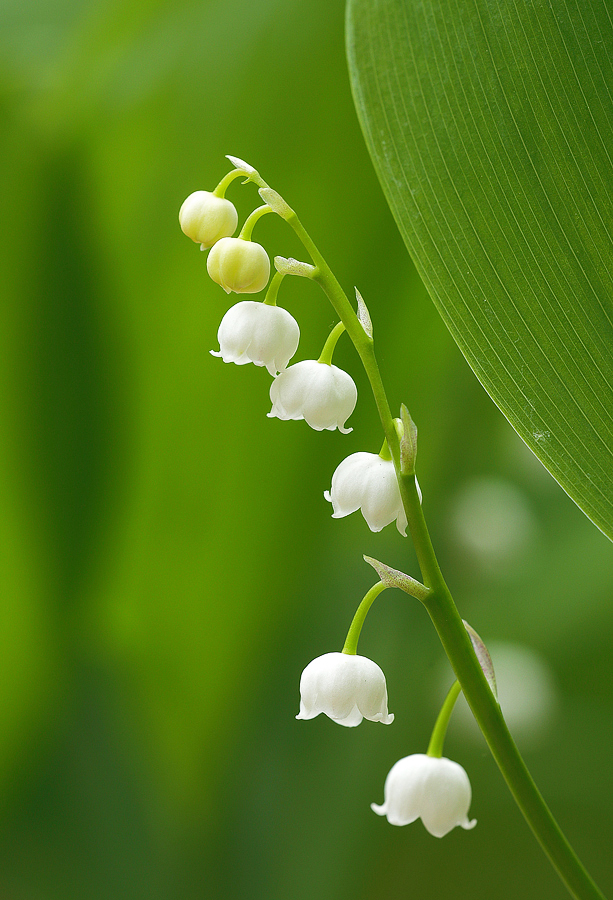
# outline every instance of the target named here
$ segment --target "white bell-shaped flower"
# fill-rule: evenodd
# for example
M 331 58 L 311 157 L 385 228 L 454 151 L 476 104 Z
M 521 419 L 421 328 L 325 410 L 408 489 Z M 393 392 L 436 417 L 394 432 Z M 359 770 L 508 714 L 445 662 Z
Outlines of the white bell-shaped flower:
M 300 331 L 296 321 L 286 309 L 256 301 L 241 301 L 235 305 L 224 315 L 218 331 L 220 351 L 210 351 L 212 355 L 221 357 L 225 363 L 232 362 L 241 365 L 251 362 L 258 366 L 265 366 L 270 374 L 274 377 L 278 371 L 284 370 L 298 347 Z
M 323 712 L 335 722 L 350 727 L 359 725 L 363 718 L 390 725 L 394 718 L 393 714 L 388 713 L 385 675 L 377 664 L 363 656 L 338 652 L 331 652 L 315 659 L 304 669 L 300 682 L 300 711 L 296 719 L 311 719 Z
M 459 764 L 446 758 L 433 757 L 423 754 L 415 754 L 401 759 L 392 767 L 385 781 L 383 805 L 370 804 L 373 811 L 379 815 L 386 816 L 391 825 L 407 825 L 420 818 L 428 831 L 435 837 L 442 837 L 457 826 L 471 830 L 476 824 L 476 820 L 469 821 L 468 812 L 471 801 L 471 786 L 466 772 Z
M 402 503 L 393 463 L 391 460 L 385 460 L 376 454 L 365 452 L 358 452 L 351 455 L 341 462 L 332 476 L 331 491 L 323 493 L 325 497 L 333 506 L 333 517 L 340 518 L 349 515 L 360 508 L 370 529 L 376 533 L 395 519 L 399 533 L 406 537 L 407 520 Z
M 203 250 L 213 246 L 219 240 L 230 236 L 235 232 L 238 222 L 238 216 L 235 206 L 228 200 L 207 191 L 196 191 L 188 196 L 182 205 L 179 214 L 179 220 L 182 231 L 196 243 L 200 243 Z
M 211 250 L 207 259 L 207 269 L 210 277 L 228 293 L 233 291 L 237 293 L 255 293 L 261 291 L 267 285 L 270 274 L 270 260 L 265 250 L 260 244 L 241 238 L 225 237 L 215 243 Z
M 273 406 L 268 416 L 286 420 L 304 420 L 316 431 L 338 429 L 343 433 L 348 433 L 353 429 L 344 427 L 346 421 L 353 411 L 357 401 L 357 389 L 351 376 L 334 365 L 312 360 L 304 360 L 283 371 L 273 382 L 270 389 L 270 396 Z

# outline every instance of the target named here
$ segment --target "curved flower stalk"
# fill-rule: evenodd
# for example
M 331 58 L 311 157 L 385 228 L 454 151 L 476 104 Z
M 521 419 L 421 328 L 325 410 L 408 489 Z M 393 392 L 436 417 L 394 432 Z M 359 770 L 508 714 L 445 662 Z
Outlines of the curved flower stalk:
M 273 382 L 270 389 L 270 397 L 273 405 L 268 417 L 276 417 L 283 420 L 304 420 L 316 431 L 337 429 L 346 435 L 353 429 L 344 427 L 347 419 L 354 411 L 357 400 L 357 389 L 351 376 L 336 366 L 313 360 L 305 360 L 294 365 L 282 372 Z
M 311 719 L 323 712 L 336 723 L 349 727 L 354 727 L 360 724 L 363 718 L 389 725 L 395 717 L 388 712 L 386 683 L 384 674 L 378 665 L 366 657 L 340 652 L 331 652 L 315 659 L 304 669 L 300 682 L 300 711 L 296 719 Z
M 179 220 L 182 231 L 195 242 L 201 244 L 201 249 L 205 250 L 211 247 L 219 240 L 233 235 L 237 227 L 238 221 L 238 215 L 234 204 L 230 201 L 211 192 L 205 191 L 196 191 L 189 195 L 181 206 L 179 214 Z
M 324 492 L 325 499 L 333 504 L 333 518 L 344 517 L 360 509 L 371 531 L 377 532 L 394 520 L 401 535 L 406 536 L 407 518 L 403 505 L 392 460 L 387 460 L 376 454 L 365 452 L 357 452 L 344 459 L 334 472 L 330 491 Z
M 212 248 L 207 259 L 207 269 L 210 277 L 228 293 L 232 292 L 241 293 L 256 293 L 262 290 L 268 282 L 270 274 L 270 260 L 264 248 L 259 244 L 243 238 L 224 237 L 216 242 Z
M 386 816 L 390 824 L 402 826 L 421 818 L 425 827 L 433 836 L 441 838 L 457 826 L 468 830 L 476 826 L 476 819 L 469 820 L 467 816 L 471 800 L 471 786 L 465 770 L 457 763 L 444 757 L 435 757 L 424 754 L 414 754 L 397 761 L 388 774 L 385 783 L 383 805 L 371 804 L 372 810 L 380 816 Z
M 241 301 L 230 309 L 224 316 L 217 333 L 221 351 L 210 351 L 213 356 L 221 357 L 224 362 L 232 362 L 241 365 L 252 362 L 257 366 L 265 366 L 273 377 L 280 371 L 284 370 L 297 349 L 300 333 L 298 324 L 287 310 L 257 301 Z

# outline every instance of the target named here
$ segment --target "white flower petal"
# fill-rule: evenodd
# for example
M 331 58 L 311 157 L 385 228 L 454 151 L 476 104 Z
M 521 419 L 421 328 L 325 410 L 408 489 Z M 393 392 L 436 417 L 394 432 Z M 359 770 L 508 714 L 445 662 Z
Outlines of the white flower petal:
M 358 452 L 346 458 L 337 468 L 332 478 L 331 490 L 326 497 L 333 505 L 333 517 L 339 518 L 349 514 L 360 508 L 369 528 L 376 533 L 395 519 L 399 532 L 405 536 L 407 522 L 392 461 L 384 460 L 377 454 Z
M 231 308 L 223 318 L 218 331 L 220 351 L 210 351 L 215 356 L 221 356 L 224 362 L 232 362 L 241 365 L 251 362 L 258 366 L 266 366 L 271 375 L 276 375 L 278 368 L 284 368 L 297 348 L 299 340 L 299 327 L 293 317 L 284 309 L 255 301 L 241 301 Z
M 363 718 L 388 724 L 393 721 L 393 714 L 389 714 L 387 708 L 387 692 L 384 674 L 376 663 L 362 656 L 335 652 L 326 654 L 310 662 L 302 674 L 300 684 L 301 703 L 297 719 L 310 719 L 323 712 L 329 717 L 340 724 L 350 727 L 358 725 Z
M 338 367 L 313 360 L 305 360 L 294 365 L 282 372 L 271 386 L 270 397 L 273 405 L 268 417 L 277 417 L 283 420 L 304 420 L 315 430 L 333 430 L 338 427 L 344 434 L 352 430 L 344 428 L 346 420 L 354 410 L 357 399 L 357 390 L 352 378 Z
M 471 800 L 470 782 L 464 769 L 458 764 L 446 758 L 437 758 L 415 753 L 398 761 L 391 769 L 386 779 L 384 791 L 385 799 L 383 806 L 370 805 L 375 813 L 386 816 L 390 824 L 401 825 L 409 824 L 420 817 L 425 827 L 433 836 L 442 837 L 458 825 L 466 830 L 474 827 L 476 820 L 469 821 L 467 815 Z

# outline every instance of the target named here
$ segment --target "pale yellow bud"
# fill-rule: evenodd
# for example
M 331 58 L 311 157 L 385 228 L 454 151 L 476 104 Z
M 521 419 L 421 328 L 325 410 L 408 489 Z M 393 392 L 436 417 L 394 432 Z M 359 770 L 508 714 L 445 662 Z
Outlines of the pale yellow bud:
M 183 232 L 195 242 L 201 244 L 203 249 L 207 249 L 223 238 L 231 236 L 236 229 L 238 222 L 238 216 L 235 207 L 229 200 L 219 197 L 209 191 L 196 191 L 187 197 L 181 207 L 179 214 L 180 225 Z
M 268 255 L 261 245 L 241 238 L 226 237 L 218 241 L 210 251 L 207 261 L 207 267 L 210 277 L 228 293 L 232 291 L 239 293 L 255 293 L 261 291 L 268 282 L 270 271 L 270 263 Z

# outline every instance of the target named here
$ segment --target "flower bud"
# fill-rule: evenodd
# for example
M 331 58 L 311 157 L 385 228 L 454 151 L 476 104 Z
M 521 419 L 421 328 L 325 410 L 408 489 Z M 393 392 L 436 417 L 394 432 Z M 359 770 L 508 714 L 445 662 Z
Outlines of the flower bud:
M 379 455 L 365 452 L 358 452 L 351 455 L 341 462 L 332 476 L 331 491 L 323 493 L 325 497 L 333 506 L 333 518 L 345 517 L 360 508 L 371 531 L 377 532 L 394 520 L 400 533 L 406 537 L 407 518 L 403 507 L 393 462 L 382 459 Z
M 471 786 L 467 775 L 462 766 L 444 757 L 438 758 L 419 753 L 401 759 L 392 767 L 385 781 L 384 793 L 385 799 L 382 806 L 371 804 L 373 811 L 379 815 L 386 816 L 391 825 L 407 825 L 420 818 L 426 828 L 433 836 L 442 837 L 458 825 L 467 830 L 476 826 L 476 820 L 468 821 L 468 815 L 471 799 Z
M 211 354 L 222 358 L 224 362 L 232 362 L 241 365 L 251 362 L 258 366 L 265 366 L 270 374 L 274 377 L 278 371 L 285 369 L 290 359 L 296 351 L 299 340 L 299 326 L 289 312 L 279 307 L 249 300 L 237 303 L 224 315 L 218 331 L 220 351 L 211 351 Z
M 238 222 L 238 216 L 235 207 L 229 200 L 219 197 L 209 191 L 196 191 L 188 196 L 182 205 L 179 214 L 179 220 L 182 231 L 196 243 L 200 243 L 203 249 L 207 249 L 223 238 L 231 236 L 236 229 Z
M 395 717 L 387 711 L 387 693 L 385 677 L 378 664 L 362 656 L 337 652 L 331 652 L 315 659 L 304 669 L 300 682 L 300 711 L 296 719 L 312 719 L 322 712 L 341 725 L 352 727 L 359 725 L 363 718 L 389 725 Z
M 347 373 L 335 366 L 313 360 L 305 360 L 294 365 L 280 374 L 273 382 L 270 389 L 270 397 L 273 404 L 269 417 L 277 417 L 282 420 L 304 420 L 316 431 L 338 429 L 343 433 L 348 433 L 353 429 L 344 427 L 346 420 L 354 410 L 357 399 L 357 391 L 354 381 Z
M 224 237 L 212 247 L 207 260 L 207 269 L 210 277 L 228 293 L 232 291 L 239 293 L 255 293 L 261 291 L 267 284 L 270 273 L 270 262 L 267 253 L 260 244 L 240 238 Z

